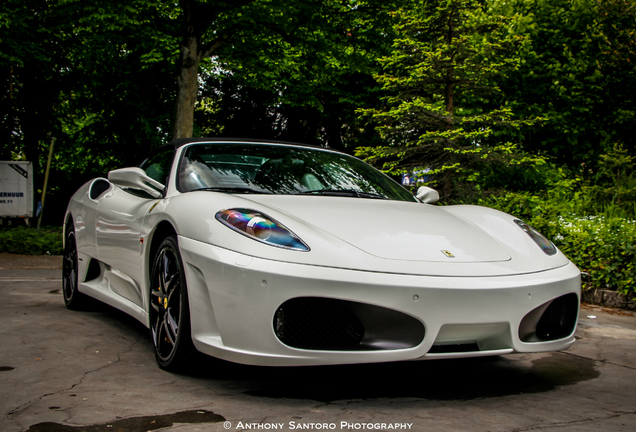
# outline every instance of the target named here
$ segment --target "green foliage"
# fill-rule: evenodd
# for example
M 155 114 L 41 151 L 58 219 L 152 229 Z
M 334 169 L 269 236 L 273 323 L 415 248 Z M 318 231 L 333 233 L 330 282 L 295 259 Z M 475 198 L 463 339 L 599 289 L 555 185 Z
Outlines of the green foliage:
M 51 137 L 56 137 L 44 223 L 60 223 L 69 197 L 84 182 L 117 167 L 136 164 L 151 149 L 171 139 L 176 93 L 175 73 L 184 32 L 190 32 L 183 5 L 194 5 L 199 13 L 190 16 L 201 31 L 201 54 L 212 54 L 200 64 L 198 105 L 195 114 L 195 134 L 272 138 L 326 145 L 352 151 L 393 173 L 426 171 L 431 182 L 455 202 L 480 202 L 517 215 L 546 233 L 580 268 L 591 273 L 594 286 L 618 288 L 620 292 L 634 292 L 634 249 L 636 209 L 634 162 L 636 151 L 636 3 L 632 0 L 316 0 L 165 1 L 161 0 L 62 0 L 38 1 L 4 0 L 0 8 L 0 159 L 32 159 L 36 168 L 35 191 L 39 195 Z M 0 250 L 18 253 L 61 253 L 61 234 L 20 228 L 0 230 Z M 378 131 L 364 122 L 371 118 Z M 219 41 L 216 51 L 207 49 Z
M 583 272 L 587 272 L 591 279 L 590 285 L 585 288 L 607 288 L 615 290 L 620 293 L 636 296 L 636 221 L 612 215 L 610 211 L 608 215 L 603 215 L 584 217 L 563 217 L 555 222 L 551 232 L 559 231 L 552 237 L 555 243 Z
M 636 177 L 634 174 L 634 157 L 630 156 L 624 148 L 620 144 L 615 144 L 612 150 L 606 154 L 600 155 L 599 170 L 595 177 L 596 183 L 591 186 L 587 187 L 587 192 L 593 197 L 594 201 L 597 205 L 606 205 L 615 203 L 618 205 L 625 204 L 627 205 L 636 203 Z
M 409 171 L 433 170 L 428 173 L 446 197 L 454 194 L 456 200 L 460 190 L 474 183 L 486 165 L 525 164 L 533 159 L 518 153 L 518 145 L 509 142 L 492 140 L 493 131 L 503 128 L 517 128 L 533 124 L 536 120 L 515 118 L 511 110 L 506 107 L 496 80 L 517 67 L 518 61 L 514 54 L 523 38 L 509 32 L 509 19 L 502 15 L 489 13 L 480 2 L 472 0 L 452 0 L 438 1 L 427 0 L 423 1 L 405 2 L 406 6 L 394 12 L 396 37 L 391 55 L 380 59 L 384 72 L 376 76 L 386 94 L 384 108 L 361 110 L 378 124 L 377 130 L 387 142 L 386 146 L 358 148 L 357 154 L 393 174 Z
M 562 170 L 555 170 L 546 190 L 538 193 L 520 192 L 512 192 L 498 196 L 494 195 L 479 200 L 479 204 L 495 208 L 519 217 L 539 230 L 549 238 L 584 272 L 590 274 L 590 282 L 585 288 L 607 288 L 616 290 L 620 293 L 636 296 L 636 208 L 633 201 L 618 205 L 616 198 L 618 190 L 614 188 L 614 194 L 608 203 L 599 202 L 597 190 L 589 186 L 589 180 L 583 180 L 579 177 L 572 178 L 569 172 Z
M 291 2 L 277 1 L 254 1 L 243 9 L 239 20 L 234 20 L 231 36 L 218 50 L 218 56 L 204 66 L 202 72 L 204 86 L 195 126 L 204 131 L 213 131 L 228 136 L 243 136 L 279 139 L 325 145 L 337 149 L 349 151 L 364 141 L 369 133 L 358 119 L 355 110 L 361 106 L 377 106 L 379 86 L 371 76 L 377 69 L 376 58 L 387 53 L 391 40 L 388 11 L 396 7 L 398 1 L 362 0 L 347 2 L 331 0 L 322 2 L 308 1 Z
M 21 226 L 17 227 L 0 228 L 0 252 L 28 255 L 61 255 L 63 252 L 63 232 L 62 228 L 55 228 L 47 227 L 39 229 Z
M 0 97 L 0 159 L 30 159 L 34 164 L 36 196 L 40 196 L 51 138 L 56 137 L 46 202 L 45 223 L 51 224 L 60 223 L 70 195 L 84 182 L 123 165 L 136 165 L 149 150 L 165 141 L 172 116 L 173 68 L 172 64 L 177 45 L 176 38 L 169 35 L 169 24 L 164 25 L 166 12 L 153 0 L 134 0 L 126 3 L 110 0 L 99 1 L 59 0 L 43 2 L 9 0 L 0 5 L 0 79 L 5 90 Z
M 635 70 L 633 66 L 636 61 L 636 3 L 632 0 L 520 0 L 512 1 L 496 0 L 491 2 L 492 8 L 500 13 L 518 16 L 513 30 L 527 38 L 518 55 L 520 62 L 518 69 L 499 82 L 500 87 L 507 95 L 510 107 L 521 116 L 538 116 L 546 119 L 541 128 L 527 127 L 503 135 L 501 139 L 523 141 L 524 150 L 535 153 L 540 151 L 571 167 L 584 163 L 595 169 L 597 156 L 611 149 L 612 142 L 621 141 L 632 154 L 636 148 L 636 112 L 634 108 L 636 99 Z

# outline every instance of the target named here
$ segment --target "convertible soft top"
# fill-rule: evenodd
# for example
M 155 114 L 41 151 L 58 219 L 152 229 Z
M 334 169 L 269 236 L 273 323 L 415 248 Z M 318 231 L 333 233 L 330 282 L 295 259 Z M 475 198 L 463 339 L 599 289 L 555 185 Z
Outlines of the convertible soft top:
M 291 142 L 276 140 L 263 139 L 243 138 L 221 137 L 195 137 L 191 138 L 182 138 L 174 139 L 164 146 L 169 146 L 177 149 L 187 144 L 203 142 L 233 142 L 256 143 L 261 143 L 282 144 L 309 147 L 320 148 L 321 146 L 303 143 Z

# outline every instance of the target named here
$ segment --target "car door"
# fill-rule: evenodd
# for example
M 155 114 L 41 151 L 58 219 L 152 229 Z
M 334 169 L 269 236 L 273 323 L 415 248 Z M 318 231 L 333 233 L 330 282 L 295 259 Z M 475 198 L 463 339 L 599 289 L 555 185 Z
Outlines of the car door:
M 96 242 L 100 261 L 110 267 L 110 273 L 114 276 L 109 279 L 110 289 L 120 295 L 138 305 L 142 306 L 141 284 L 142 278 L 141 257 L 141 237 L 143 217 L 150 207 L 156 200 L 149 196 L 145 196 L 133 190 L 125 190 L 115 185 L 112 191 L 100 199 L 97 209 L 96 228 Z
M 110 193 L 105 194 L 99 202 L 97 210 L 96 233 L 96 241 L 99 254 L 99 260 L 110 267 L 110 271 L 113 276 L 109 281 L 111 290 L 140 306 L 143 306 L 143 296 L 141 288 L 143 277 L 143 264 L 141 260 L 143 223 L 145 216 L 151 207 L 159 200 L 138 189 L 126 188 L 115 186 Z M 166 185 L 175 150 L 168 149 L 158 152 L 146 160 L 141 166 L 148 176 Z

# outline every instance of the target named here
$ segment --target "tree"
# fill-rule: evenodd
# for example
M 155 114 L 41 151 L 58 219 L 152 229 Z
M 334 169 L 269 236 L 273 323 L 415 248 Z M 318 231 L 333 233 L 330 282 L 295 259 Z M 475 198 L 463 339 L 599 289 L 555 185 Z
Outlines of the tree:
M 586 191 L 592 198 L 592 202 L 595 207 L 603 209 L 603 207 L 614 205 L 621 206 L 621 204 L 629 203 L 633 206 L 636 201 L 636 177 L 634 169 L 636 158 L 629 155 L 627 151 L 619 144 L 615 144 L 610 152 L 600 155 L 599 162 L 599 169 L 595 177 L 595 184 L 585 187 Z M 631 210 L 629 204 L 624 207 Z
M 388 45 L 384 12 L 393 2 L 362 0 L 352 2 L 304 0 L 297 2 L 262 0 L 236 2 L 185 0 L 178 4 L 157 0 L 133 0 L 124 4 L 115 0 L 31 0 L 24 2 L 9 0 L 0 5 L 0 77 L 5 89 L 0 102 L 0 150 L 5 158 L 26 158 L 36 162 L 36 176 L 43 173 L 37 166 L 46 156 L 51 136 L 57 137 L 47 203 L 58 202 L 61 212 L 76 184 L 119 166 L 136 164 L 150 149 L 194 127 L 196 133 L 231 134 L 242 137 L 252 127 L 251 136 L 305 141 L 340 148 L 353 145 L 360 134 L 354 110 L 360 104 L 374 104 L 377 96 L 369 91 L 374 56 Z M 202 90 L 209 98 L 198 105 L 197 124 L 183 127 L 183 123 L 175 122 L 175 105 L 180 119 L 185 119 Z M 59 212 L 49 210 L 46 217 L 59 218 Z
M 2 137 L 0 145 L 2 158 L 11 158 L 14 149 L 23 153 L 37 165 L 39 150 L 39 143 L 45 139 L 54 122 L 53 107 L 58 99 L 58 89 L 64 85 L 63 78 L 55 72 L 68 66 L 62 52 L 65 37 L 58 32 L 57 11 L 45 1 L 30 1 L 27 8 L 21 1 L 9 0 L 0 4 L 0 69 L 2 73 L 3 92 L 0 107 Z M 17 135 L 22 136 L 19 145 L 15 145 Z
M 0 5 L 0 72 L 5 89 L 0 100 L 0 130 L 2 134 L 0 149 L 4 158 L 31 160 L 35 165 L 35 188 L 42 186 L 43 167 L 52 137 L 57 137 L 47 197 L 47 220 L 58 223 L 71 193 L 84 181 L 122 165 L 134 165 L 152 148 L 169 137 L 174 97 L 173 55 L 177 40 L 155 30 L 158 26 L 149 25 L 161 18 L 156 2 L 148 0 L 134 0 L 123 5 L 118 1 L 36 1 L 19 2 L 10 0 Z
M 355 111 L 359 106 L 374 106 L 378 104 L 378 87 L 371 75 L 377 70 L 376 57 L 386 54 L 391 40 L 388 12 L 397 2 L 369 0 L 351 2 L 306 0 L 298 2 L 254 2 L 242 9 L 241 22 L 234 22 L 233 35 L 216 52 L 218 56 L 202 64 L 202 72 L 199 78 L 203 84 L 201 99 L 195 114 L 195 128 L 226 135 L 255 134 L 262 138 L 271 138 L 320 144 L 339 149 L 351 149 L 366 137 Z
M 458 192 L 459 182 L 471 181 L 484 164 L 512 160 L 513 145 L 492 143 L 491 138 L 494 128 L 516 127 L 529 121 L 514 120 L 495 79 L 517 68 L 517 59 L 515 53 L 521 39 L 508 32 L 508 22 L 504 16 L 490 14 L 478 0 L 423 0 L 414 2 L 394 13 L 396 38 L 391 55 L 382 59 L 383 73 L 376 77 L 386 93 L 384 109 L 364 110 L 378 125 L 378 129 L 388 145 L 360 148 L 358 154 L 377 164 L 390 173 L 426 171 L 441 186 L 446 197 Z
M 192 137 L 194 122 L 194 109 L 197 98 L 199 86 L 198 78 L 201 61 L 212 56 L 227 39 L 231 38 L 232 32 L 233 19 L 240 18 L 239 10 L 254 0 L 211 1 L 179 0 L 182 11 L 182 38 L 179 44 L 180 57 L 178 62 L 176 108 L 176 112 L 173 131 L 173 138 Z M 228 20 L 231 28 L 223 27 L 228 25 Z
M 636 112 L 633 107 L 636 102 L 636 33 L 634 29 L 636 22 L 636 4 L 631 0 L 519 0 L 493 2 L 497 12 L 518 16 L 515 31 L 528 37 L 520 53 L 520 67 L 499 83 L 509 98 L 511 108 L 521 115 L 542 117 L 546 119 L 541 128 L 521 128 L 515 138 L 523 142 L 524 149 L 531 152 L 542 152 L 553 157 L 556 161 L 574 167 L 584 163 L 588 166 L 595 166 L 600 154 L 610 151 L 614 142 L 623 142 L 632 153 L 636 150 Z

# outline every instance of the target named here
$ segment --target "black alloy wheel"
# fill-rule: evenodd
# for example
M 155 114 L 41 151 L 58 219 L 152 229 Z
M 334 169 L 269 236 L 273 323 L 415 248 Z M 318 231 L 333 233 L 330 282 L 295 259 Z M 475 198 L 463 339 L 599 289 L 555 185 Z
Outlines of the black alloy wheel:
M 62 279 L 64 301 L 67 308 L 74 310 L 80 310 L 85 306 L 87 299 L 85 295 L 79 292 L 78 287 L 78 255 L 74 227 L 71 223 L 67 228 L 63 257 L 63 281 Z
M 150 303 L 149 313 L 150 321 L 150 329 L 156 360 L 162 369 L 173 371 L 180 370 L 195 351 L 191 338 L 189 306 L 186 283 L 183 264 L 180 255 L 176 236 L 172 236 L 167 238 L 162 242 L 154 259 L 151 276 Z

